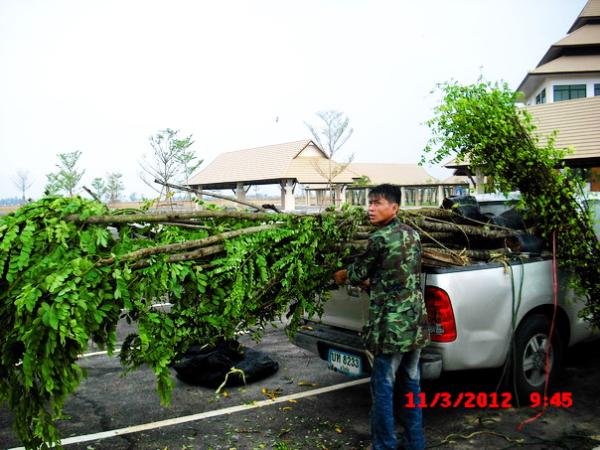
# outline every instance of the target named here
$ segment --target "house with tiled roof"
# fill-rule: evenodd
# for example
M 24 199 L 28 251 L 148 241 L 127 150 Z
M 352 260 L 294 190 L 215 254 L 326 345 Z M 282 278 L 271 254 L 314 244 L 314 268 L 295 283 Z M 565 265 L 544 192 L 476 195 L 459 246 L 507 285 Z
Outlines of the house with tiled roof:
M 568 35 L 551 46 L 535 68 L 528 73 L 520 84 L 518 90 L 524 93 L 526 107 L 531 114 L 537 127 L 536 131 L 543 141 L 554 130 L 558 131 L 555 145 L 559 148 L 564 148 L 572 150 L 564 159 L 568 166 L 578 169 L 588 179 L 591 191 L 600 191 L 600 0 L 589 0 L 569 30 Z
M 431 176 L 418 164 L 339 163 L 333 160 L 311 139 L 292 142 L 265 146 L 223 153 L 219 155 L 206 167 L 188 180 L 186 184 L 197 190 L 232 189 L 239 200 L 243 200 L 251 186 L 270 185 L 278 185 L 281 189 L 281 204 L 283 209 L 287 211 L 295 209 L 295 192 L 297 185 L 302 185 L 305 193 L 306 206 L 323 206 L 326 202 L 327 194 L 331 189 L 336 205 L 348 200 L 356 204 L 366 204 L 369 188 L 377 184 L 388 183 L 400 185 L 402 195 L 402 206 L 424 204 L 439 204 L 444 196 L 454 194 L 457 190 L 468 189 L 468 182 L 457 179 L 449 183 L 443 183 Z
M 564 159 L 566 164 L 580 172 L 586 177 L 591 191 L 600 191 L 600 0 L 589 0 L 569 30 L 567 36 L 550 46 L 535 68 L 529 71 L 516 89 L 524 94 L 525 108 L 530 112 L 537 127 L 535 132 L 543 144 L 553 131 L 557 131 L 555 147 L 570 150 Z M 459 163 L 453 161 L 445 166 L 457 169 L 458 174 L 469 174 L 468 162 Z

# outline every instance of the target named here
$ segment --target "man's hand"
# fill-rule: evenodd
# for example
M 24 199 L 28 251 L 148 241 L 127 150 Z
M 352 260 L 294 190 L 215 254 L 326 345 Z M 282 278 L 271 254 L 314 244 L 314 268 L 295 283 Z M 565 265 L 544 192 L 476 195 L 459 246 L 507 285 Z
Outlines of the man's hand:
M 341 285 L 345 284 L 348 278 L 347 271 L 345 268 L 334 273 L 333 277 L 337 285 Z

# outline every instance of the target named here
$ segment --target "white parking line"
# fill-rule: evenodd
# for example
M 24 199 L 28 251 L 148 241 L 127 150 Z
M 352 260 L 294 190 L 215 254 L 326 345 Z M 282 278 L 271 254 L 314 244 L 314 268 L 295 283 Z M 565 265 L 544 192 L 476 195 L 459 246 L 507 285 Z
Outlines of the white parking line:
M 61 441 L 62 446 L 72 444 L 100 440 L 127 434 L 136 433 L 143 431 L 195 421 L 201 420 L 209 418 L 263 407 L 322 394 L 368 383 L 371 378 L 364 378 L 339 384 L 283 396 L 267 400 L 257 401 L 250 404 L 246 404 L 180 417 L 118 429 L 92 434 L 70 437 Z M 8 450 L 25 450 L 24 446 Z
M 79 358 L 83 358 L 95 356 L 106 355 L 108 354 L 108 351 L 97 351 L 99 352 L 95 352 L 87 353 L 79 355 Z M 115 348 L 113 351 L 113 355 L 116 355 L 120 353 L 120 348 Z

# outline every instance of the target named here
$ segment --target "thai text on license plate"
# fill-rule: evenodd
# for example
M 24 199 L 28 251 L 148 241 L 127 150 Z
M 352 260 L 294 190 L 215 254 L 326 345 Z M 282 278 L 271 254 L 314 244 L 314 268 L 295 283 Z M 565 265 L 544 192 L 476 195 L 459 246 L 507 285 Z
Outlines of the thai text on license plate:
M 350 354 L 333 349 L 329 349 L 328 356 L 328 365 L 330 369 L 352 376 L 358 376 L 362 374 L 362 362 L 359 356 Z

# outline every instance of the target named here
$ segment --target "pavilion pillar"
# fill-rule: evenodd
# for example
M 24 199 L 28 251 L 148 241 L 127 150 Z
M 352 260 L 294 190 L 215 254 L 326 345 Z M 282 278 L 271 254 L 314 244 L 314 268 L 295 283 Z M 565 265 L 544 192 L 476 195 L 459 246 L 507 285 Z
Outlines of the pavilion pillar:
M 235 189 L 236 198 L 237 200 L 244 201 L 246 200 L 246 192 L 247 192 L 244 188 L 244 183 L 238 182 L 236 185 L 236 191 Z
M 485 178 L 481 169 L 477 167 L 476 172 L 476 193 L 478 194 L 482 194 L 485 192 L 484 188 Z
M 281 188 L 282 208 L 283 211 L 295 211 L 295 198 L 293 193 L 295 185 L 294 180 L 290 179 L 285 179 L 280 184 Z
M 370 190 L 369 188 L 365 188 L 365 198 L 364 203 L 365 207 L 369 208 L 369 194 Z
M 346 198 L 346 193 L 345 186 L 343 185 L 338 184 L 334 186 L 335 192 L 335 205 L 336 209 L 339 209 L 344 202 L 345 204 Z
M 442 185 L 438 185 L 437 196 L 437 202 L 440 206 L 441 205 L 444 199 L 444 186 Z
M 400 204 L 400 208 L 404 208 L 406 205 L 406 188 L 403 186 L 401 186 L 400 189 L 401 193 Z

